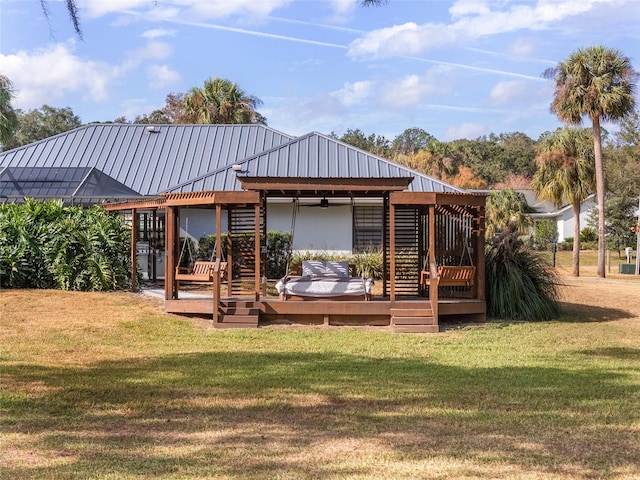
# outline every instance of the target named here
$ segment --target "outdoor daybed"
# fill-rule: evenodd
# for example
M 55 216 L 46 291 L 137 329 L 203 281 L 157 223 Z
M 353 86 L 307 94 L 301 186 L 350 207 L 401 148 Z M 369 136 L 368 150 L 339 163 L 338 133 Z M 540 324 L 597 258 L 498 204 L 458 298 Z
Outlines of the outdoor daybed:
M 302 276 L 286 276 L 277 282 L 276 287 L 282 301 L 291 299 L 300 300 L 328 299 L 333 300 L 371 300 L 371 288 L 374 283 L 372 279 L 360 277 L 349 277 L 349 262 L 319 261 L 302 261 Z

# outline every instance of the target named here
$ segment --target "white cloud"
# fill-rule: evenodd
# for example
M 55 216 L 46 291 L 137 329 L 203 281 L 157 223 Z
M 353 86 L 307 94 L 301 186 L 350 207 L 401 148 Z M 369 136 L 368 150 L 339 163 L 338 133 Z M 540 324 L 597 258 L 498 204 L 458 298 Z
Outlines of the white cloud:
M 176 32 L 175 30 L 163 29 L 152 29 L 144 31 L 141 37 L 143 38 L 154 39 L 162 37 L 170 36 L 174 36 Z
M 289 4 L 292 0 L 165 0 L 157 3 L 149 0 L 79 0 L 78 4 L 82 14 L 91 18 L 100 17 L 105 15 L 122 13 L 129 14 L 143 14 L 147 17 L 158 19 L 162 18 L 166 19 L 179 17 L 196 18 L 202 20 L 216 18 L 222 18 L 234 15 L 256 18 L 261 18 L 267 16 L 273 11 Z
M 354 10 L 358 3 L 358 0 L 332 0 L 330 2 L 335 13 L 339 14 L 343 14 L 348 13 Z
M 119 0 L 115 1 L 93 0 L 78 0 L 78 6 L 82 16 L 86 15 L 87 17 L 92 18 L 103 16 L 112 13 L 120 13 L 135 10 L 136 8 L 148 6 L 153 3 L 146 0 Z
M 449 141 L 466 138 L 467 139 L 475 139 L 490 132 L 489 128 L 483 125 L 471 123 L 464 123 L 460 125 L 451 127 L 446 130 L 443 136 L 443 141 Z
M 379 57 L 397 55 L 416 55 L 421 53 L 426 49 L 454 42 L 453 32 L 443 25 L 431 24 L 420 26 L 412 22 L 373 31 L 349 44 L 349 54 L 352 58 L 363 57 Z
M 526 98 L 531 94 L 531 86 L 530 82 L 518 80 L 513 80 L 511 81 L 503 81 L 496 84 L 490 92 L 489 103 L 491 106 L 507 105 Z
M 359 81 L 361 82 L 348 83 L 350 82 L 345 83 L 343 89 L 329 94 L 338 100 L 342 104 L 348 106 L 359 104 L 368 99 L 371 94 L 373 83 L 370 81 Z
M 173 52 L 173 47 L 167 43 L 156 41 L 149 41 L 147 44 L 140 48 L 130 51 L 127 55 L 128 59 L 136 63 L 149 59 L 160 60 L 165 59 L 171 56 Z
M 493 10 L 485 3 L 464 0 L 455 4 L 450 9 L 453 21 L 449 23 L 428 23 L 420 25 L 411 22 L 373 31 L 351 43 L 349 53 L 351 57 L 381 57 L 393 55 L 416 55 L 434 47 L 472 41 L 482 37 L 524 30 L 536 30 L 548 28 L 556 22 L 566 18 L 580 15 L 590 11 L 598 4 L 615 2 L 617 0 L 540 0 L 534 5 L 505 3 L 509 8 L 505 10 Z
M 415 75 L 408 75 L 396 81 L 386 82 L 382 85 L 379 94 L 379 103 L 386 107 L 394 109 L 405 109 L 408 107 L 419 107 L 427 102 L 429 96 L 446 94 L 452 89 L 452 79 L 449 74 L 450 69 L 446 67 L 435 67 L 422 76 Z
M 383 81 L 370 80 L 345 83 L 342 89 L 329 93 L 330 97 L 340 102 L 340 104 L 349 107 L 358 105 L 367 106 L 375 105 L 390 111 L 405 110 L 424 106 L 430 95 L 442 95 L 451 91 L 453 80 L 450 74 L 451 68 L 438 66 L 431 69 L 423 75 L 410 74 L 398 79 Z
M 450 7 L 449 12 L 453 18 L 457 18 L 472 14 L 485 14 L 490 13 L 490 9 L 486 2 L 479 1 L 475 0 L 459 0 Z
M 166 65 L 152 65 L 147 68 L 147 73 L 149 80 L 150 87 L 156 89 L 162 89 L 178 83 L 181 79 L 180 74 Z
M 24 51 L 9 55 L 0 55 L 0 63 L 2 67 L 2 72 L 12 80 L 16 89 L 16 97 L 13 103 L 15 107 L 23 109 L 31 109 L 38 108 L 46 103 L 51 104 L 62 101 L 70 93 L 76 94 L 87 100 L 102 102 L 108 100 L 108 87 L 114 78 L 118 77 L 118 68 L 103 62 L 82 59 L 74 54 L 75 42 L 71 41 L 63 44 L 58 44 L 32 53 Z

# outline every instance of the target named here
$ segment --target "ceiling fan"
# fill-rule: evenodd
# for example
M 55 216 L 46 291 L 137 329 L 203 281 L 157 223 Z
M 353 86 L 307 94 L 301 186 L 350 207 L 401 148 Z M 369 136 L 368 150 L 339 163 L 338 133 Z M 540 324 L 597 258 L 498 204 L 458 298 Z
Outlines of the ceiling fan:
M 304 204 L 300 206 L 305 207 L 318 207 L 324 209 L 326 209 L 333 205 L 329 204 L 329 200 L 325 197 L 323 197 L 320 201 L 319 203 L 311 204 Z M 334 207 L 338 204 L 333 204 Z

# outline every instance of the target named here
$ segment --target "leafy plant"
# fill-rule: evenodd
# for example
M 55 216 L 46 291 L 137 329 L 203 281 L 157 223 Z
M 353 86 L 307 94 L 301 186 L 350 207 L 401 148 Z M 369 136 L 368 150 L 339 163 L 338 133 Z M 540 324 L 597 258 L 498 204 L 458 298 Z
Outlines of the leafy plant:
M 358 253 L 353 256 L 350 261 L 355 265 L 356 275 L 368 278 L 381 279 L 383 274 L 384 256 L 382 251 L 367 251 L 369 252 Z
M 538 321 L 552 319 L 560 314 L 560 308 L 557 300 L 559 283 L 557 278 L 540 255 L 527 246 L 517 233 L 512 231 L 503 233 L 497 236 L 494 241 L 486 246 L 485 253 L 487 308 L 487 312 L 490 317 L 502 319 L 513 319 L 529 321 Z
M 542 248 L 546 248 L 549 243 L 555 242 L 558 236 L 557 227 L 556 222 L 550 219 L 543 219 L 535 225 L 534 235 L 537 244 Z
M 61 201 L 40 202 L 32 199 L 26 199 L 24 204 L 7 204 L 0 206 L 0 286 L 15 288 L 57 288 L 65 290 L 112 290 L 127 285 L 131 269 L 130 254 L 130 228 L 123 223 L 122 218 L 108 213 L 99 206 L 84 210 L 80 207 L 64 207 Z
M 286 275 L 286 265 L 292 245 L 293 238 L 291 232 L 271 231 L 267 231 L 266 247 L 266 277 L 272 279 L 281 278 Z

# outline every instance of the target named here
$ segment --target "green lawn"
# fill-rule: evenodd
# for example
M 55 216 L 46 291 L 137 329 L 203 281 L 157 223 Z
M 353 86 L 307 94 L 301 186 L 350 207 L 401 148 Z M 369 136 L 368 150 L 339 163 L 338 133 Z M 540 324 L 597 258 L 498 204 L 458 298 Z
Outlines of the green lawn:
M 0 479 L 165 479 L 208 478 L 293 479 L 472 478 L 529 479 L 640 478 L 640 314 L 612 308 L 602 315 L 608 321 L 591 321 L 580 307 L 568 305 L 563 321 L 539 323 L 490 323 L 428 335 L 399 335 L 375 328 L 271 327 L 248 330 L 207 330 L 202 322 L 162 314 L 153 302 L 128 294 L 3 291 L 1 295 Z

